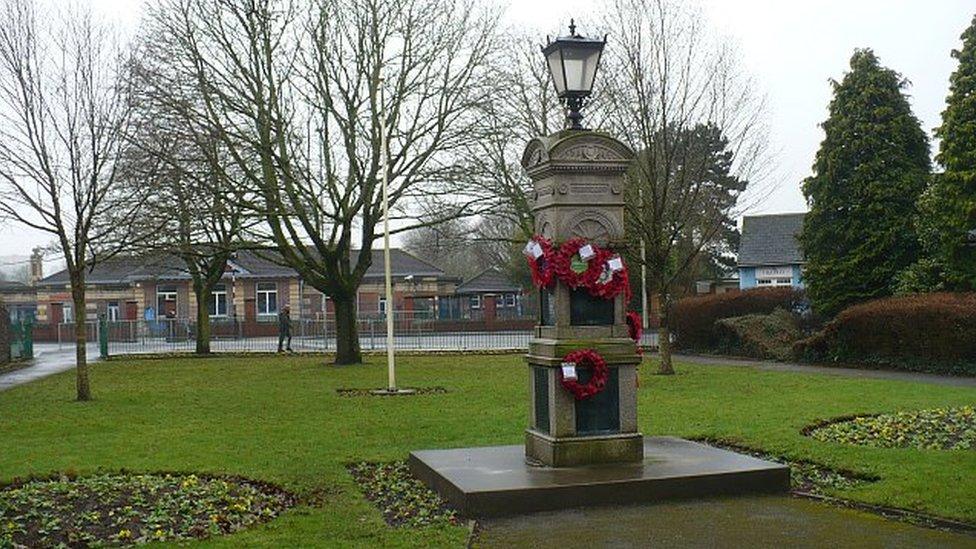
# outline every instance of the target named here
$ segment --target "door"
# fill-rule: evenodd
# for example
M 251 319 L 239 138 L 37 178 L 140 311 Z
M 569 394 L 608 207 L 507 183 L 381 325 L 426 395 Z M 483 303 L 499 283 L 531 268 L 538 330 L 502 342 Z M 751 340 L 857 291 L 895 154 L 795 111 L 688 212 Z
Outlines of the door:
M 61 324 L 64 319 L 63 303 L 50 303 L 50 323 L 53 325 Z

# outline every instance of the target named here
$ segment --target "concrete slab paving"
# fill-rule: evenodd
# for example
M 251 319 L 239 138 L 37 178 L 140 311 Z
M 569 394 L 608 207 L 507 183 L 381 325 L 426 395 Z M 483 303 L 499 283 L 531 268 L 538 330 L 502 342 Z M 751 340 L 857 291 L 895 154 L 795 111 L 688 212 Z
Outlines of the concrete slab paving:
M 789 489 L 789 468 L 785 465 L 673 437 L 658 436 L 644 438 L 644 459 L 640 462 L 599 464 L 559 468 L 533 466 L 526 463 L 524 446 L 507 446 L 415 451 L 410 454 L 409 462 L 412 472 L 448 500 L 466 516 L 492 516 L 593 505 L 636 503 L 669 499 L 736 494 L 787 493 Z
M 645 505 L 605 507 L 546 512 L 503 518 L 483 519 L 473 547 L 482 548 L 633 548 L 656 547 L 679 548 L 719 548 L 772 547 L 809 548 L 840 547 L 916 548 L 922 547 L 976 548 L 976 538 L 966 534 L 945 532 L 893 521 L 871 514 L 788 496 L 744 496 L 731 498 L 666 502 Z

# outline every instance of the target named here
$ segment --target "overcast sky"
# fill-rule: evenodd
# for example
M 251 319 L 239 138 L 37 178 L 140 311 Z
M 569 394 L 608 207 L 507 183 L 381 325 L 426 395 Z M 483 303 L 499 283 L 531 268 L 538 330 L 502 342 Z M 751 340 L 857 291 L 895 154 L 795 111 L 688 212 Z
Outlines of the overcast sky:
M 830 96 L 829 78 L 840 78 L 855 47 L 872 47 L 885 65 L 895 69 L 912 82 L 909 92 L 915 114 L 921 119 L 924 129 L 930 132 L 938 124 L 948 87 L 948 78 L 955 65 L 948 52 L 960 46 L 959 37 L 976 12 L 974 0 L 810 0 L 804 2 L 775 0 L 701 0 L 702 9 L 715 30 L 738 45 L 744 66 L 755 78 L 769 100 L 772 149 L 778 152 L 772 174 L 774 189 L 752 213 L 802 212 L 806 209 L 799 182 L 808 174 L 822 134 L 818 124 L 824 120 Z M 508 22 L 552 32 L 574 17 L 584 33 L 587 27 L 587 15 L 594 13 L 595 0 L 513 0 L 506 14 Z M 98 12 L 130 30 L 138 24 L 143 0 L 91 0 Z M 0 230 L 0 257 L 12 254 L 28 254 L 32 246 L 45 242 L 45 238 L 6 223 Z M 613 28 L 610 32 L 608 47 L 613 47 Z

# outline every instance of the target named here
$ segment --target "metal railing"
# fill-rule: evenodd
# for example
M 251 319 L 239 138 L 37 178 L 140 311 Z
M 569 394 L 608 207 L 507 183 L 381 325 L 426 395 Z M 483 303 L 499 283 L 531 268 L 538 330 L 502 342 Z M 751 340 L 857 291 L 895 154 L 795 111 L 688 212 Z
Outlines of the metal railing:
M 526 349 L 533 336 L 534 318 L 500 319 L 495 321 L 443 320 L 411 313 L 397 313 L 394 317 L 394 346 L 398 350 L 441 351 L 498 351 Z M 196 345 L 196 322 L 185 319 L 151 320 L 105 322 L 103 329 L 109 355 L 186 352 L 194 352 Z M 274 352 L 278 350 L 279 334 L 277 321 L 241 321 L 234 319 L 215 319 L 211 324 L 210 348 L 214 352 Z M 336 320 L 331 316 L 317 320 L 296 320 L 291 322 L 291 349 L 297 352 L 326 352 L 336 349 Z M 386 350 L 386 319 L 379 315 L 362 315 L 357 320 L 360 345 L 363 350 Z M 654 348 L 657 343 L 657 333 L 645 333 L 642 344 Z

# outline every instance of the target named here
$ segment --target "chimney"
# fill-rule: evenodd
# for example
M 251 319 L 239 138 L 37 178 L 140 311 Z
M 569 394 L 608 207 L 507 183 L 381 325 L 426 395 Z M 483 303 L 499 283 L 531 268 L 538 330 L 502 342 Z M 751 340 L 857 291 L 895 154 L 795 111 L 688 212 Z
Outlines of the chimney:
M 40 246 L 33 249 L 30 259 L 30 269 L 29 280 L 31 286 L 35 286 L 39 280 L 43 279 L 43 255 Z

